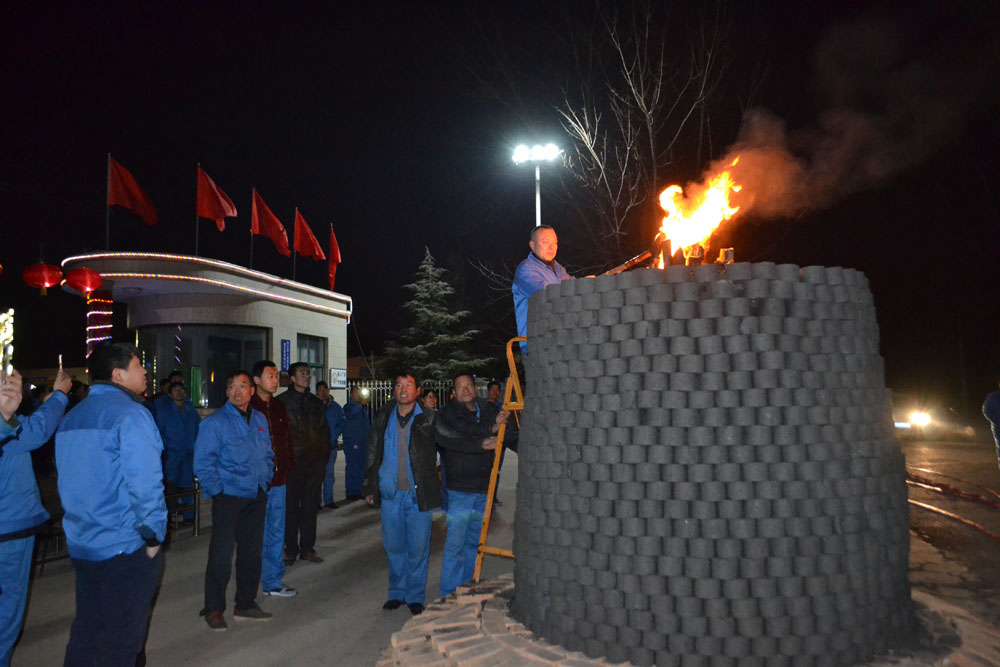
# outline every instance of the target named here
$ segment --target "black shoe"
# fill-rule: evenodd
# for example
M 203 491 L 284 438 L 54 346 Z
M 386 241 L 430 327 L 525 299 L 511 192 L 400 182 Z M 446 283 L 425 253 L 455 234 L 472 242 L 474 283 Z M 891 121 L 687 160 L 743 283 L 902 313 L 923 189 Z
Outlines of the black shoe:
M 335 501 L 331 501 L 331 502 L 324 505 L 325 508 L 332 509 L 337 509 L 338 505 Z
M 424 611 L 425 607 L 422 603 L 411 603 L 407 605 L 412 615 L 419 615 Z
M 357 501 L 362 499 L 362 496 L 358 495 L 355 495 L 351 494 L 353 495 L 349 495 L 344 499 L 349 502 Z
M 390 599 L 383 604 L 382 610 L 394 610 L 398 608 L 403 605 L 403 601 L 395 599 Z
M 503 505 L 502 501 L 497 497 L 494 497 L 493 502 L 493 506 L 498 507 Z

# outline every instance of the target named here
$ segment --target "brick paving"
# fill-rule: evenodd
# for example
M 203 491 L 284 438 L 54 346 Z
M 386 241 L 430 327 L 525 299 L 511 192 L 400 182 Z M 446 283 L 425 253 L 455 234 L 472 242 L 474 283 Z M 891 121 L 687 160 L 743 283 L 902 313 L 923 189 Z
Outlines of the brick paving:
M 377 667 L 473 666 L 536 665 L 579 667 L 612 664 L 603 659 L 595 660 L 534 637 L 531 631 L 510 616 L 507 605 L 515 592 L 512 573 L 476 585 L 462 586 L 452 596 L 428 605 L 424 613 L 411 619 L 395 634 L 377 662 Z M 1000 633 L 996 621 L 996 605 L 977 597 L 977 579 L 974 573 L 911 533 L 910 577 L 920 630 L 908 650 L 891 652 L 870 663 L 870 667 L 955 667 L 1000 665 Z

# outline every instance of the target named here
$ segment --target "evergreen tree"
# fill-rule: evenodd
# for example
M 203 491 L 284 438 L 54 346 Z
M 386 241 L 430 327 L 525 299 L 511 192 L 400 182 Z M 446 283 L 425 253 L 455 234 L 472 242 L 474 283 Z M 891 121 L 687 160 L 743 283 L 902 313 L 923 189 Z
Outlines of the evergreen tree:
M 412 318 L 411 324 L 401 332 L 397 339 L 386 344 L 384 359 L 379 364 L 380 373 L 387 378 L 404 369 L 414 372 L 419 379 L 448 380 L 456 373 L 464 371 L 476 372 L 490 363 L 491 359 L 475 357 L 472 352 L 473 342 L 481 331 L 469 328 L 466 322 L 471 312 L 464 310 L 455 310 L 453 302 L 455 290 L 446 279 L 447 270 L 437 267 L 429 248 L 425 248 L 425 255 L 417 270 L 414 282 L 403 287 L 412 295 L 404 307 Z

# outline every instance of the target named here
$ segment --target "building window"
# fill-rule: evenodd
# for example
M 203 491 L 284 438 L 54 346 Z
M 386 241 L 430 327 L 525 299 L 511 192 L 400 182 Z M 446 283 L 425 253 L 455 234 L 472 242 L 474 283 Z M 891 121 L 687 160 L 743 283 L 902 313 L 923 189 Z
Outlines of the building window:
M 268 335 L 267 329 L 253 327 L 214 325 L 169 326 L 145 327 L 139 330 L 137 338 L 141 358 L 149 371 L 147 375 L 148 390 L 151 395 L 157 392 L 159 380 L 174 370 L 180 371 L 188 388 L 188 397 L 199 407 L 221 408 L 226 402 L 225 376 L 231 371 L 242 368 L 248 370 L 258 361 L 266 358 Z
M 312 377 L 311 386 L 313 390 L 319 381 L 326 380 L 326 369 L 327 363 L 326 348 L 327 342 L 326 338 L 302 334 L 297 334 L 297 361 L 307 363 Z

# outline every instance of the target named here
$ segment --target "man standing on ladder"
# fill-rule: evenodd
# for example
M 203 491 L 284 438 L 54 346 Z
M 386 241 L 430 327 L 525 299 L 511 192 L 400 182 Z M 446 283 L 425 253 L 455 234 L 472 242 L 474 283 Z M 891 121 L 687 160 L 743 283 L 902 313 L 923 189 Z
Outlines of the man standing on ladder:
M 553 228 L 545 225 L 532 228 L 529 244 L 530 252 L 528 257 L 519 264 L 516 270 L 512 288 L 518 337 L 526 336 L 529 299 L 533 294 L 549 285 L 573 279 L 555 259 L 558 249 L 558 238 Z M 526 352 L 527 347 L 525 342 L 520 342 L 522 354 Z

